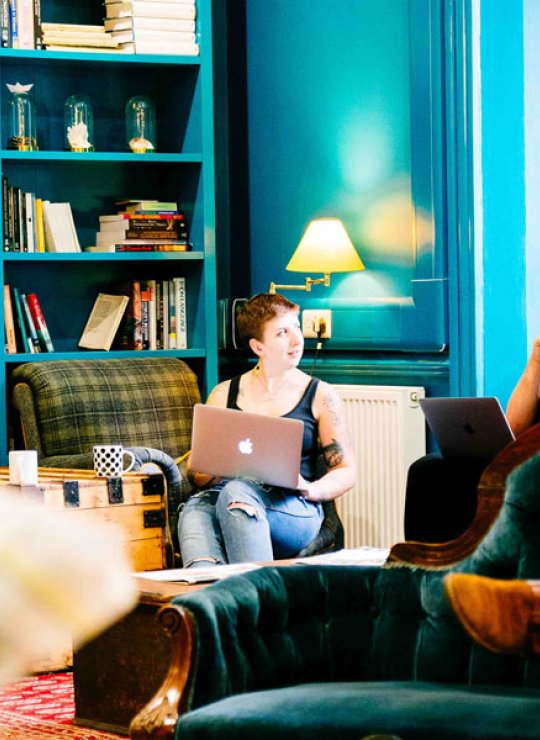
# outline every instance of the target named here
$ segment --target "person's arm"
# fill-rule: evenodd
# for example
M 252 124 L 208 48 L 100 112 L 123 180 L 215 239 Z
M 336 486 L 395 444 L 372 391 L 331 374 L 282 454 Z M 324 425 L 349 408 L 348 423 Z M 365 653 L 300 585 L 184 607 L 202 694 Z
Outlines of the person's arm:
M 214 476 L 196 471 L 191 468 L 189 458 L 187 459 L 187 468 L 189 481 L 196 487 L 200 489 L 206 488 L 217 483 L 221 480 L 218 476 Z M 225 381 L 214 387 L 207 399 L 206 404 L 213 406 L 226 407 L 227 403 L 227 398 L 230 381 Z
M 540 392 L 540 336 L 534 340 L 533 348 L 524 371 L 510 397 L 506 411 L 506 415 L 511 428 L 517 437 L 531 426 L 535 420 Z
M 327 468 L 326 474 L 316 481 L 309 483 L 302 480 L 300 484 L 300 493 L 309 500 L 318 501 L 326 501 L 339 497 L 354 486 L 356 476 L 354 455 L 348 432 L 343 402 L 333 387 L 321 381 L 315 398 L 314 409 L 318 417 L 319 422 L 318 431 Z

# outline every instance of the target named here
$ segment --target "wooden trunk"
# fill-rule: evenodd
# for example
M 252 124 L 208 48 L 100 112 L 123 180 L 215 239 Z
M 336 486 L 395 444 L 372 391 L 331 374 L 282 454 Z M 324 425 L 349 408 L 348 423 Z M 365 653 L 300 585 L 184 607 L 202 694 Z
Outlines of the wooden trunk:
M 57 511 L 59 516 L 69 517 L 74 528 L 86 521 L 109 522 L 115 523 L 124 533 L 123 543 L 133 571 L 156 570 L 165 568 L 165 523 L 164 480 L 161 474 L 126 473 L 122 478 L 110 479 L 98 477 L 90 470 L 39 468 L 38 486 L 22 487 L 9 485 L 8 468 L 0 468 L 0 496 L 2 491 L 21 492 L 38 497 L 48 509 Z M 34 668 L 35 673 L 58 670 L 72 665 L 71 636 L 66 635 L 65 648 L 58 654 L 44 656 Z

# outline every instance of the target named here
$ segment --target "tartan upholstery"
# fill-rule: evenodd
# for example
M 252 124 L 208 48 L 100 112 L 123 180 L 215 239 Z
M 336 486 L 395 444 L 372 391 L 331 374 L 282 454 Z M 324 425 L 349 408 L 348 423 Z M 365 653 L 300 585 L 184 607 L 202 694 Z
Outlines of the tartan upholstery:
M 180 562 L 177 535 L 178 506 L 193 492 L 186 475 L 185 462 L 176 467 L 172 462 L 190 449 L 193 405 L 201 400 L 197 377 L 183 361 L 172 358 L 129 358 L 131 359 L 47 361 L 23 364 L 14 369 L 12 402 L 19 414 L 26 449 L 37 449 L 40 466 L 46 467 L 67 468 L 93 468 L 93 444 L 119 444 L 135 453 L 136 469 L 149 462 L 154 462 L 163 470 L 167 483 L 168 535 L 173 546 L 173 554 L 167 553 L 168 565 L 178 566 Z M 325 516 L 319 534 L 299 555 L 303 557 L 343 547 L 343 528 L 333 501 L 324 503 Z
M 37 449 L 41 465 L 59 465 L 58 457 L 77 456 L 73 461 L 84 459 L 91 452 L 94 444 L 121 444 L 125 447 L 156 447 L 175 459 L 189 449 L 191 440 L 192 406 L 201 399 L 196 376 L 183 361 L 172 358 L 131 358 L 129 359 L 49 361 L 21 364 L 13 373 L 13 402 L 19 413 L 27 447 Z

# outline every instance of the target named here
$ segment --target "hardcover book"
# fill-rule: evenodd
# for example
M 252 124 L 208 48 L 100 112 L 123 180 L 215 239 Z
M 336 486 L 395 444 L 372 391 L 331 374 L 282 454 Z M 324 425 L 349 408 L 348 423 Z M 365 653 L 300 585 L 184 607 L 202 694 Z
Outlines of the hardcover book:
M 106 3 L 106 18 L 118 18 L 134 16 L 137 17 L 142 16 L 146 17 L 161 18 L 196 19 L 196 10 L 195 5 L 185 3 L 163 2 L 157 2 L 154 0 L 129 0 L 125 2 Z
M 128 305 L 120 325 L 118 333 L 114 344 L 116 349 L 135 350 L 143 350 L 142 325 L 142 316 L 141 287 L 140 280 L 132 280 L 126 285 L 121 285 L 121 292 L 129 295 Z
M 79 342 L 79 347 L 87 349 L 102 350 L 109 350 L 111 346 L 127 306 L 129 301 L 128 297 L 124 295 L 112 295 L 99 293 L 97 297 Z
M 117 201 L 117 205 L 124 206 L 126 214 L 137 211 L 146 211 L 153 212 L 170 211 L 174 212 L 178 211 L 178 206 L 177 202 L 167 201 L 151 200 L 129 199 L 127 200 Z
M 186 19 L 167 19 L 148 17 L 129 16 L 122 18 L 113 18 L 105 20 L 104 25 L 106 31 L 127 31 L 131 30 L 136 31 L 140 30 L 155 31 L 163 30 L 173 32 L 180 32 L 195 33 L 196 29 L 195 21 Z
M 42 201 L 42 208 L 46 251 L 68 253 L 82 251 L 76 233 L 70 203 L 55 203 L 48 201 Z
M 38 299 L 36 293 L 32 293 L 26 295 L 28 305 L 40 343 L 41 351 L 44 352 L 54 352 L 54 346 Z
M 25 353 L 31 352 L 30 345 L 26 329 L 22 305 L 19 292 L 16 287 L 12 287 L 12 303 L 15 322 L 15 326 L 17 341 L 17 346 Z
M 131 244 L 127 244 L 115 244 L 114 251 L 117 252 L 183 252 L 190 251 L 191 247 L 191 244 L 183 243 L 161 244 L 151 243 Z
M 35 49 L 35 32 L 34 5 L 33 0 L 16 0 L 15 9 L 17 20 L 17 48 L 24 49 Z
M 198 56 L 200 52 L 199 44 L 193 43 L 181 43 L 174 41 L 140 40 L 137 38 L 134 43 L 134 47 L 135 53 L 142 54 L 161 54 L 187 56 Z
M 119 43 L 124 43 L 134 41 L 137 49 L 137 42 L 152 42 L 157 45 L 162 41 L 170 42 L 174 42 L 178 44 L 196 44 L 196 34 L 189 32 L 162 30 L 145 30 L 127 29 L 129 30 L 111 32 L 112 37 Z
M 27 297 L 24 293 L 20 293 L 20 298 L 26 329 L 27 336 L 28 338 L 30 351 L 34 353 L 39 353 L 41 350 L 40 343 L 36 329 L 29 307 Z
M 9 285 L 4 285 L 4 321 L 6 340 L 6 351 L 10 354 L 17 354 L 17 347 L 15 329 L 15 323 L 11 299 L 11 291 Z
M 186 298 L 186 281 L 184 277 L 177 277 L 173 279 L 175 296 L 176 330 L 176 349 L 187 349 L 187 321 Z

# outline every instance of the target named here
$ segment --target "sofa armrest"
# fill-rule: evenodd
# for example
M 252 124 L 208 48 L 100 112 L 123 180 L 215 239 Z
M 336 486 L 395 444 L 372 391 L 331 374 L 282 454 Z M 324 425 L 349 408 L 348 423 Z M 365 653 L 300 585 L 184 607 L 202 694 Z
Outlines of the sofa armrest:
M 13 404 L 19 415 L 20 429 L 26 449 L 34 449 L 37 451 L 40 464 L 43 465 L 42 459 L 43 453 L 36 415 L 33 395 L 27 383 L 19 382 L 14 387 L 12 397 Z
M 93 452 L 89 452 L 87 453 L 75 454 L 59 455 L 43 457 L 39 460 L 40 467 L 70 469 L 80 469 L 89 470 L 93 469 Z
M 173 737 L 176 724 L 179 716 L 187 711 L 196 662 L 195 622 L 189 610 L 173 605 L 162 608 L 158 614 L 158 622 L 171 640 L 171 659 L 168 672 L 161 686 L 152 699 L 133 719 L 129 729 L 130 737 L 143 740 L 153 737 L 165 740 Z

